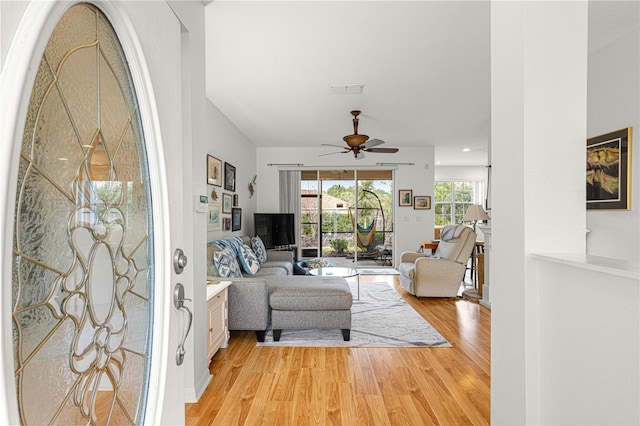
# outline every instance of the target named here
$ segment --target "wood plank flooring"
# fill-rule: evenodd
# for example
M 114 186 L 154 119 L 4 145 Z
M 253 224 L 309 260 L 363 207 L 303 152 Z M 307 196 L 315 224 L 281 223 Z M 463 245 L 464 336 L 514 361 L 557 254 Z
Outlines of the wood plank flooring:
M 209 367 L 214 378 L 198 403 L 186 405 L 186 425 L 486 425 L 490 423 L 490 311 L 478 304 L 460 299 L 448 300 L 416 299 L 399 286 L 398 275 L 379 276 L 360 276 L 362 287 L 368 282 L 388 282 L 429 322 L 452 344 L 453 348 L 310 348 L 258 347 L 253 332 L 232 332 L 228 348 L 219 350 Z

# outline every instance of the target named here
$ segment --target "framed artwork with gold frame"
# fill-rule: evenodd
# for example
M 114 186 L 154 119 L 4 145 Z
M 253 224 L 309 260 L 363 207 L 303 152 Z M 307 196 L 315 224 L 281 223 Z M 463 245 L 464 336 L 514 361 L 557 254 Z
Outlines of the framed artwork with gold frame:
M 614 209 L 631 210 L 631 204 L 632 128 L 630 127 L 587 139 L 586 154 L 586 209 Z
M 431 196 L 415 196 L 413 201 L 413 205 L 414 209 L 431 209 Z

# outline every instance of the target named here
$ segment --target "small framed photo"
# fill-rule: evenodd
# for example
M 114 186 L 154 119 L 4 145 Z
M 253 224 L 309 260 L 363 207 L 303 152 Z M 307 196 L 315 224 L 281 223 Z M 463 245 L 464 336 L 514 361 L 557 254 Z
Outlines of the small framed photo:
M 412 190 L 399 190 L 399 206 L 412 206 L 413 198 L 412 194 Z
M 632 142 L 631 138 L 632 128 L 624 128 L 619 130 L 587 139 L 586 160 L 586 209 L 612 209 L 631 210 L 631 172 L 632 167 L 631 150 Z
M 226 231 L 230 231 L 231 229 L 231 219 L 230 217 L 227 217 L 223 218 L 223 230 Z
M 415 196 L 413 200 L 413 204 L 414 209 L 431 209 L 431 196 Z
M 207 230 L 210 231 L 221 230 L 221 205 L 216 203 L 209 203 L 208 205 L 207 226 Z
M 232 231 L 237 231 L 241 230 L 242 210 L 243 209 L 237 208 L 233 208 L 232 211 Z
M 222 161 L 210 155 L 207 155 L 207 184 L 222 187 Z
M 225 162 L 224 168 L 225 180 L 224 185 L 224 189 L 235 193 L 236 173 L 236 168 L 229 163 Z
M 227 193 L 223 193 L 222 206 L 222 213 L 231 213 L 232 211 L 232 195 Z
M 233 197 L 233 207 L 238 207 L 239 199 L 239 198 L 238 194 L 234 194 Z

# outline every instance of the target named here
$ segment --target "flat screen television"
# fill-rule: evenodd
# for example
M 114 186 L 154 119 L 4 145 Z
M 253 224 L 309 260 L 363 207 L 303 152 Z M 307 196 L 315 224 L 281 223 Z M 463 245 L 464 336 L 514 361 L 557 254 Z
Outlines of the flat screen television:
M 260 237 L 267 249 L 293 245 L 296 245 L 295 234 L 294 213 L 254 213 L 254 227 L 256 235 Z

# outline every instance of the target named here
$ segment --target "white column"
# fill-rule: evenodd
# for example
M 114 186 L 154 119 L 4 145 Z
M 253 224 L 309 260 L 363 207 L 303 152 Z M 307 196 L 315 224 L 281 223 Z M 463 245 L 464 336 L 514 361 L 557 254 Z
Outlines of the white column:
M 541 252 L 585 252 L 585 170 L 587 46 L 587 2 L 492 1 L 491 5 L 492 181 L 492 232 L 490 274 L 492 324 L 491 411 L 492 424 L 540 424 L 539 401 L 539 371 L 537 321 L 545 312 L 539 312 L 537 297 L 537 271 L 530 253 Z

